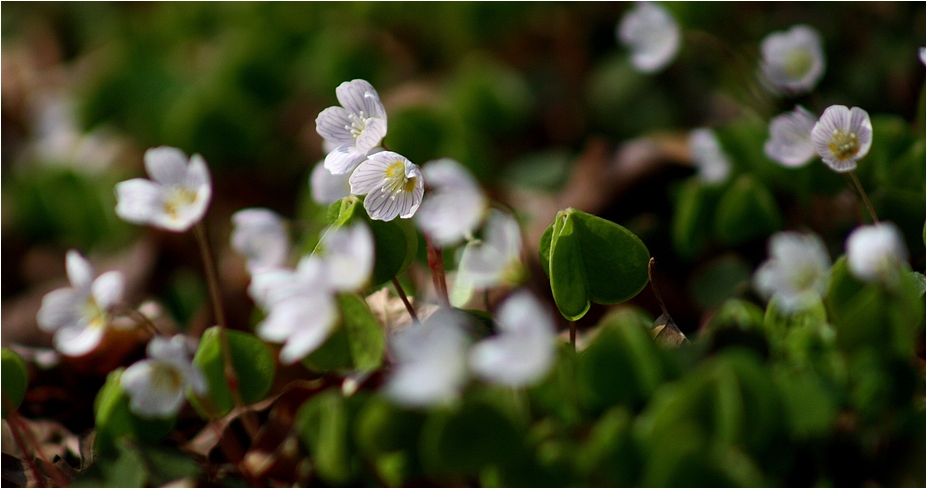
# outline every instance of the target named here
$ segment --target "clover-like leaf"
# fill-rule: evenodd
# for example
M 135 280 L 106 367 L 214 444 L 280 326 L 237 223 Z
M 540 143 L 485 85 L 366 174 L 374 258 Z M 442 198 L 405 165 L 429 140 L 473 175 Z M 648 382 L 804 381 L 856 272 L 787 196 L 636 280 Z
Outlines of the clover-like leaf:
M 255 336 L 245 332 L 233 330 L 226 330 L 232 362 L 237 378 L 242 401 L 247 404 L 253 403 L 263 398 L 269 390 L 274 378 L 276 366 L 274 356 L 269 347 Z M 204 406 L 201 400 L 192 395 L 188 396 L 192 404 L 202 413 L 211 418 L 221 416 L 229 412 L 233 406 L 233 400 L 225 375 L 219 327 L 215 326 L 204 332 L 193 360 L 194 365 L 200 368 L 207 380 L 208 392 L 204 399 L 211 405 Z
M 612 304 L 625 301 L 637 295 L 649 281 L 647 270 L 650 254 L 643 242 L 635 235 L 620 225 L 578 210 L 570 208 L 559 212 L 554 222 L 543 234 L 539 249 L 540 258 L 549 277 L 554 299 L 562 315 L 569 320 L 577 320 L 587 313 L 591 303 Z

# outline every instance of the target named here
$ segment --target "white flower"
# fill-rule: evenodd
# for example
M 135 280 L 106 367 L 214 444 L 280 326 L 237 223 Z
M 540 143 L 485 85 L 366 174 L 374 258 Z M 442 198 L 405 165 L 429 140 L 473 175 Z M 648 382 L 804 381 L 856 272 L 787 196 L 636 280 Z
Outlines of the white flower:
M 922 64 L 927 64 L 927 51 L 925 51 L 926 47 L 920 47 L 918 50 L 918 56 Z
M 372 155 L 356 169 L 349 179 L 352 194 L 366 195 L 364 206 L 371 219 L 389 221 L 397 217 L 404 218 L 412 217 L 421 204 L 424 192 L 424 179 L 421 169 L 403 156 L 391 151 L 384 151 Z
M 639 71 L 646 73 L 652 73 L 660 70 L 670 63 L 675 57 L 680 45 L 680 30 L 674 19 L 665 8 L 651 2 L 639 2 L 625 14 L 617 28 L 616 33 L 617 39 L 632 51 L 631 59 L 633 64 Z
M 840 173 L 852 171 L 856 168 L 856 162 L 866 156 L 872 144 L 872 127 L 868 113 L 864 110 L 857 107 L 851 109 L 841 105 L 835 105 L 827 108 L 812 130 L 811 137 L 816 152 L 831 169 Z
M 796 106 L 795 111 L 782 114 L 774 118 L 769 125 L 770 138 L 766 141 L 764 148 L 766 155 L 771 159 L 788 167 L 800 167 L 809 163 L 816 153 L 811 140 L 811 131 L 817 121 L 813 114 L 800 106 Z
M 457 281 L 474 288 L 486 288 L 498 285 L 505 281 L 514 269 L 520 265 L 520 255 L 522 243 L 520 228 L 517 221 L 510 215 L 496 209 L 491 209 L 483 233 L 483 239 L 469 241 L 463 250 L 458 268 Z
M 231 236 L 231 246 L 237 251 L 246 257 L 248 269 L 253 273 L 259 269 L 279 267 L 284 263 L 289 252 L 289 238 L 282 219 L 275 213 L 267 209 L 257 208 L 240 210 L 231 216 L 234 227 Z
M 430 186 L 429 194 L 425 197 L 421 207 L 416 216 L 416 222 L 422 230 L 442 247 L 457 244 L 464 238 L 469 236 L 480 223 L 486 211 L 487 201 L 477 182 L 463 165 L 452 159 L 447 158 L 429 162 L 423 165 L 422 171 Z
M 385 395 L 400 405 L 411 407 L 424 407 L 437 404 L 445 404 L 457 399 L 461 388 L 467 380 L 466 351 L 468 340 L 463 328 L 466 320 L 464 313 L 452 310 L 439 310 L 423 324 L 418 324 L 395 334 L 390 339 L 390 347 L 397 362 L 384 387 Z
M 778 232 L 769 239 L 769 259 L 758 268 L 753 277 L 755 289 L 768 298 L 775 295 L 779 298 L 778 305 L 786 313 L 796 312 L 814 304 L 825 293 L 828 283 L 831 261 L 824 244 L 818 236 L 811 234 L 804 234 L 796 232 Z
M 310 184 L 312 192 L 312 197 L 317 203 L 325 205 L 331 204 L 341 199 L 350 195 L 349 173 L 339 174 L 333 174 L 325 167 L 323 162 L 319 162 L 313 169 L 310 178 Z
M 814 147 L 818 154 L 830 168 L 837 172 L 848 172 L 856 168 L 856 162 L 867 155 L 872 143 L 872 126 L 868 113 L 864 110 L 857 107 L 849 108 L 842 105 L 835 105 L 827 108 L 812 130 L 811 136 Z
M 91 264 L 75 250 L 69 250 L 66 256 L 66 268 L 71 287 L 60 288 L 50 292 L 44 296 L 37 317 L 38 326 L 45 332 L 54 333 L 53 341 L 56 349 L 62 353 L 73 356 L 80 356 L 90 352 L 98 346 L 111 319 L 111 310 L 121 300 L 124 287 L 124 277 L 119 271 L 107 272 L 97 277 Z
M 786 31 L 772 33 L 763 40 L 761 46 L 762 57 L 761 68 L 766 80 L 774 89 L 796 95 L 810 91 L 818 82 L 824 73 L 825 62 L 821 39 L 817 31 L 806 25 L 797 25 Z
M 471 348 L 469 355 L 469 364 L 473 371 L 486 380 L 515 388 L 531 385 L 542 379 L 550 369 L 554 361 L 556 352 L 556 334 L 554 322 L 541 303 L 530 292 L 520 291 L 507 298 L 498 311 L 497 320 L 500 332 L 496 335 L 482 340 Z
M 858 226 L 848 237 L 846 243 L 846 253 L 848 265 L 852 274 L 861 280 L 868 282 L 880 282 L 889 285 L 894 284 L 898 277 L 902 263 L 907 262 L 908 254 L 902 235 L 896 226 L 891 223 L 884 222 L 879 224 Z
M 149 224 L 155 227 L 177 232 L 186 231 L 203 218 L 211 198 L 212 190 L 210 176 L 205 160 L 199 154 L 194 154 L 188 161 L 186 155 L 177 148 L 163 146 L 147 150 L 144 156 L 146 171 L 154 181 L 138 178 L 122 182 L 116 185 L 117 205 L 115 210 L 118 216 L 129 222 L 137 224 Z
M 701 128 L 690 131 L 688 142 L 693 164 L 697 167 L 699 176 L 703 181 L 710 183 L 717 183 L 725 181 L 730 173 L 731 165 L 730 160 L 723 150 L 713 131 L 707 128 Z
M 357 223 L 348 228 L 331 229 L 321 238 L 321 244 L 324 251 L 324 256 L 328 284 L 333 290 L 348 291 L 357 291 L 364 287 L 369 280 L 373 272 L 375 255 L 373 234 L 367 225 L 362 223 Z
M 252 281 L 267 279 L 258 291 L 263 296 L 255 300 L 269 311 L 266 318 L 256 326 L 257 337 L 270 342 L 285 343 L 279 354 L 280 360 L 283 364 L 295 363 L 320 347 L 333 331 L 339 317 L 336 303 L 326 276 L 326 266 L 322 258 L 315 256 L 307 256 L 302 259 L 294 272 L 278 269 L 256 275 Z
M 322 111 L 316 119 L 316 130 L 327 142 L 336 146 L 326 157 L 324 165 L 333 174 L 348 173 L 367 157 L 369 152 L 379 144 L 387 132 L 387 115 L 376 91 L 368 81 L 358 79 L 343 83 L 336 88 L 336 95 L 341 107 L 330 107 Z
M 166 418 L 176 415 L 183 403 L 188 388 L 198 395 L 205 395 L 207 388 L 205 378 L 200 370 L 192 364 L 187 339 L 182 335 L 176 335 L 169 339 L 160 336 L 152 338 L 147 347 L 148 359 L 139 361 L 128 367 L 120 378 L 120 387 L 130 398 L 130 407 L 133 412 L 147 418 Z

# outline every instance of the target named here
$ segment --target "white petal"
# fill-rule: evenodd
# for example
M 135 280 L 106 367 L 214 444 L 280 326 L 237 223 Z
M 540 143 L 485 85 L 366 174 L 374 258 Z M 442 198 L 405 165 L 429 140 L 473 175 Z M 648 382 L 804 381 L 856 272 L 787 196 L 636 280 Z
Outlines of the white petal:
M 365 195 L 381 188 L 386 180 L 386 171 L 391 162 L 383 159 L 379 157 L 380 153 L 370 157 L 359 165 L 350 176 L 349 181 L 351 189 L 351 193 L 357 195 Z
M 329 300 L 324 300 L 317 303 L 310 309 L 306 309 L 307 313 L 298 324 L 298 326 L 289 337 L 280 352 L 280 361 L 285 364 L 292 364 L 307 356 L 320 347 L 330 335 L 338 319 L 338 312 L 334 300 L 329 296 L 325 297 Z
M 316 123 L 316 132 L 327 141 L 339 145 L 354 145 L 354 138 L 350 128 L 352 122 L 348 117 L 348 113 L 343 107 L 330 107 L 325 109 L 317 116 Z
M 186 342 L 183 335 L 176 335 L 170 338 L 162 336 L 157 336 L 151 339 L 146 348 L 146 353 L 149 358 L 163 361 L 177 365 L 183 365 L 190 362 Z
M 286 260 L 290 248 L 288 235 L 281 218 L 275 212 L 257 207 L 236 212 L 232 217 L 234 227 L 231 237 L 231 244 L 233 248 L 247 258 L 249 270 L 253 272 L 258 269 L 270 267 L 274 268 L 282 266 Z
M 368 226 L 359 222 L 348 229 L 341 228 L 330 231 L 323 236 L 323 246 L 326 251 L 325 260 L 328 266 L 328 282 L 335 289 L 343 291 L 356 291 L 362 288 L 370 278 L 373 270 L 374 258 L 374 241 L 373 236 Z
M 294 270 L 283 268 L 269 268 L 254 271 L 248 289 L 248 294 L 262 309 L 267 310 L 276 302 L 286 297 L 280 295 L 281 289 L 286 290 L 287 285 L 295 281 L 295 275 Z
M 789 313 L 799 311 L 819 300 L 825 292 L 828 284 L 831 262 L 823 241 L 816 235 L 788 231 L 774 234 L 769 241 L 769 259 L 761 265 L 755 273 L 753 279 L 754 287 L 765 297 L 775 296 L 779 299 L 777 303 L 782 312 Z
M 351 194 L 349 181 L 350 173 L 348 172 L 336 175 L 332 173 L 324 166 L 324 162 L 319 162 L 314 168 L 311 174 L 310 181 L 313 199 L 320 204 L 331 204 Z
M 173 366 L 154 360 L 142 360 L 128 367 L 120 379 L 120 385 L 130 398 L 130 407 L 132 411 L 141 416 L 149 418 L 163 418 L 175 415 L 183 404 L 184 392 L 182 384 L 176 385 L 170 382 L 166 382 L 162 377 L 169 377 L 175 375 L 179 378 L 183 376 L 182 372 L 175 371 L 168 373 L 168 369 L 173 370 Z
M 184 183 L 187 177 L 188 159 L 184 152 L 177 148 L 165 146 L 151 148 L 147 150 L 144 156 L 144 161 L 146 170 L 151 179 L 163 185 L 179 185 Z
M 374 190 L 367 194 L 364 202 L 364 206 L 370 218 L 376 220 L 390 221 L 394 219 L 398 216 L 400 211 L 398 203 L 394 194 L 383 190 Z
M 689 146 L 693 165 L 697 167 L 699 177 L 704 181 L 710 183 L 718 183 L 726 180 L 730 172 L 731 164 L 712 130 L 705 128 L 699 128 L 690 132 L 689 141 Z
M 194 154 L 191 158 L 183 184 L 187 188 L 191 190 L 197 191 L 206 186 L 209 190 L 209 194 L 211 197 L 211 178 L 209 170 L 205 160 L 200 154 Z
M 771 33 L 761 43 L 762 60 L 761 69 L 767 82 L 773 90 L 794 94 L 804 93 L 811 90 L 824 74 L 825 62 L 820 37 L 813 28 L 803 25 L 797 25 L 787 31 Z
M 92 283 L 92 293 L 97 305 L 101 310 L 106 311 L 110 309 L 122 300 L 125 283 L 124 275 L 118 271 L 110 271 L 102 274 Z
M 82 289 L 89 289 L 96 275 L 92 264 L 77 251 L 72 249 L 66 253 L 66 270 L 70 282 L 75 288 Z
M 667 65 L 674 59 L 680 44 L 680 32 L 677 24 L 667 10 L 660 6 L 649 2 L 640 2 L 635 5 L 622 19 L 617 29 L 617 38 L 632 51 L 632 62 L 639 71 L 646 73 L 652 73 L 658 71 Z
M 377 93 L 371 84 L 365 80 L 359 79 L 341 83 L 336 89 L 336 96 L 340 104 L 350 113 L 359 114 L 363 111 L 365 117 L 377 117 L 386 121 L 386 113 Z
M 75 325 L 80 322 L 82 315 L 82 307 L 87 299 L 86 293 L 70 287 L 53 290 L 43 297 L 40 308 L 37 314 L 37 321 L 39 328 L 46 332 L 53 332 L 66 325 Z
M 144 224 L 149 222 L 157 215 L 163 211 L 161 186 L 149 180 L 137 178 L 118 183 L 115 187 L 117 199 L 116 214 L 125 221 L 136 224 Z
M 872 128 L 870 119 L 868 113 L 864 110 L 854 106 L 850 111 L 849 131 L 857 135 L 858 148 L 856 155 L 857 160 L 861 159 L 867 155 L 872 143 Z
M 96 349 L 102 340 L 105 330 L 99 327 L 88 327 L 84 325 L 66 325 L 59 329 L 53 338 L 56 350 L 66 355 L 77 357 L 82 356 Z
M 772 159 L 788 167 L 798 167 L 806 165 L 817 154 L 811 139 L 811 131 L 817 121 L 813 115 L 798 105 L 794 111 L 779 115 L 771 121 L 769 127 L 770 139 L 765 142 L 764 149 L 765 153 Z
M 888 284 L 892 284 L 897 277 L 901 263 L 907 262 L 908 256 L 907 249 L 901 234 L 893 223 L 886 222 L 874 225 L 865 225 L 857 227 L 848 237 L 846 243 L 846 253 L 848 266 L 852 274 L 861 280 L 869 282 L 880 282 Z
M 373 148 L 378 146 L 387 133 L 387 124 L 385 120 L 377 118 L 373 118 L 366 121 L 364 129 L 358 136 L 355 142 L 355 145 L 359 153 L 367 153 Z
M 324 160 L 324 166 L 332 173 L 338 175 L 352 172 L 360 163 L 364 161 L 366 154 L 354 147 L 352 140 L 352 144 L 339 146 L 329 153 Z

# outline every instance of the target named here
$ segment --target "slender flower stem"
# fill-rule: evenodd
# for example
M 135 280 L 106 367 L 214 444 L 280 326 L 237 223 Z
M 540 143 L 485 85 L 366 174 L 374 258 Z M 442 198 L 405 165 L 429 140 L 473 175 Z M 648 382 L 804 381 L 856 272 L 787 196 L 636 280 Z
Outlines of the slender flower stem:
M 404 304 L 406 308 L 409 313 L 413 323 L 419 323 L 420 321 L 415 311 L 397 278 L 393 276 L 392 282 L 397 292 Z
M 123 311 L 139 324 L 143 325 L 151 333 L 153 337 L 163 334 L 149 318 L 135 309 L 128 306 L 124 306 Z
M 853 182 L 872 219 L 874 224 L 879 224 L 879 220 L 871 203 L 856 174 L 855 170 L 850 170 L 849 175 Z
M 577 326 L 575 321 L 569 321 L 570 335 L 570 342 L 573 347 L 574 353 L 576 350 L 576 342 Z
M 445 272 L 441 250 L 433 244 L 430 237 L 426 233 L 426 242 L 429 266 L 432 272 L 432 276 L 438 298 L 442 306 L 446 308 L 450 307 L 448 292 L 445 277 Z
M 662 313 L 668 318 L 670 316 L 660 293 L 658 287 L 657 287 L 653 278 L 653 271 L 655 267 L 656 263 L 655 259 L 651 257 L 648 264 L 648 277 L 652 292 L 653 292 L 659 304 Z
M 37 486 L 43 488 L 47 487 L 43 478 L 35 465 L 34 461 L 27 450 L 26 445 L 19 430 L 20 428 L 18 420 L 14 420 L 14 416 L 13 412 L 10 412 L 9 421 L 10 430 L 13 436 L 15 442 L 20 451 L 23 454 L 24 460 L 33 476 Z
M 239 381 L 233 364 L 231 350 L 226 330 L 226 325 L 217 272 L 210 248 L 204 224 L 201 220 L 193 229 L 203 259 L 207 282 L 216 321 L 219 327 L 218 331 L 220 347 L 223 359 L 225 380 L 228 384 L 231 397 L 235 406 L 242 409 L 242 422 L 252 441 L 257 436 L 258 429 L 256 420 L 243 410 L 244 404 L 239 387 Z
M 55 483 L 59 487 L 66 487 L 69 483 L 68 478 L 61 472 L 59 468 L 50 463 L 41 449 L 41 447 L 32 435 L 31 431 L 24 424 L 14 404 L 4 395 L 2 398 L 2 402 L 7 412 L 7 419 L 14 441 L 21 452 L 29 469 L 32 473 L 38 487 L 47 487 L 41 473 L 36 466 L 33 458 L 27 448 L 31 445 L 32 450 L 45 464 L 53 469 L 51 475 Z

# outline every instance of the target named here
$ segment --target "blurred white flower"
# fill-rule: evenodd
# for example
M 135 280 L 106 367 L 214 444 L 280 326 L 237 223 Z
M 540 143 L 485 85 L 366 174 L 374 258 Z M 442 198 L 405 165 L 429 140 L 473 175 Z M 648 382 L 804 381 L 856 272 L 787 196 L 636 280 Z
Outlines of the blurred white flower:
M 868 113 L 864 110 L 857 107 L 851 109 L 842 105 L 835 105 L 827 108 L 812 130 L 811 137 L 816 152 L 833 171 L 840 173 L 852 171 L 856 168 L 856 162 L 866 156 L 872 144 L 872 127 Z
M 367 157 L 369 152 L 379 144 L 387 132 L 387 115 L 376 91 L 368 81 L 357 79 L 340 84 L 336 89 L 336 95 L 341 107 L 334 106 L 324 109 L 316 119 L 316 130 L 327 142 L 336 146 L 325 158 L 324 166 L 333 174 L 341 174 L 348 173 Z
M 285 343 L 279 354 L 281 363 L 288 365 L 297 362 L 314 351 L 323 344 L 335 327 L 339 316 L 336 302 L 327 279 L 326 266 L 322 258 L 315 256 L 306 256 L 300 262 L 295 270 L 267 270 L 253 277 L 252 282 L 264 280 L 261 287 L 255 287 L 260 298 L 254 298 L 267 312 L 265 319 L 256 326 L 256 335 L 267 342 Z
M 285 262 L 290 248 L 289 238 L 282 219 L 275 213 L 267 209 L 259 208 L 251 208 L 238 211 L 231 216 L 234 227 L 230 238 L 232 248 L 246 257 L 248 270 L 252 273 L 261 269 L 279 267 Z
M 325 167 L 323 162 L 320 161 L 313 169 L 310 178 L 310 184 L 313 198 L 317 203 L 325 205 L 331 204 L 351 194 L 349 181 L 350 173 L 338 174 L 333 174 Z
M 617 39 L 631 50 L 631 59 L 634 66 L 640 71 L 646 73 L 651 73 L 661 70 L 675 58 L 680 45 L 680 30 L 674 19 L 666 9 L 656 4 L 648 2 L 639 2 L 625 14 L 616 30 Z
M 130 409 L 138 415 L 148 418 L 168 418 L 177 414 L 183 403 L 188 388 L 198 395 L 205 395 L 207 388 L 205 378 L 201 371 L 191 362 L 191 352 L 186 338 L 182 335 L 176 335 L 169 339 L 159 336 L 153 337 L 146 348 L 148 359 L 135 362 L 125 370 L 120 379 L 120 386 L 130 399 Z
M 50 165 L 66 165 L 77 171 L 87 173 L 97 173 L 107 170 L 125 145 L 108 130 L 103 128 L 85 134 L 81 131 L 75 113 L 75 103 L 71 96 L 63 93 L 50 93 L 39 93 L 29 99 L 27 108 L 34 142 L 31 146 L 39 163 Z
M 556 333 L 553 320 L 542 304 L 530 292 L 520 291 L 507 298 L 497 313 L 498 334 L 484 339 L 472 347 L 469 353 L 469 364 L 472 370 L 485 380 L 515 388 L 531 385 L 542 379 L 549 371 L 554 361 L 556 352 Z
M 731 168 L 730 160 L 723 150 L 713 131 L 707 128 L 699 128 L 691 131 L 688 140 L 688 144 L 693 165 L 697 167 L 699 177 L 704 181 L 710 183 L 720 183 L 727 179 Z
M 458 268 L 457 283 L 475 288 L 487 288 L 496 286 L 504 282 L 520 265 L 520 255 L 522 243 L 520 227 L 514 217 L 496 209 L 491 209 L 484 228 L 482 240 L 472 240 L 464 247 Z
M 366 195 L 364 206 L 371 219 L 389 221 L 397 217 L 404 218 L 411 218 L 422 203 L 424 191 L 424 178 L 420 168 L 402 155 L 389 151 L 383 151 L 372 155 L 358 166 L 349 179 L 352 194 Z
M 927 53 L 925 53 L 925 47 L 920 47 L 918 50 L 918 56 L 922 64 L 927 64 L 927 58 L 924 57 L 927 56 Z
M 761 44 L 762 59 L 761 66 L 765 79 L 773 89 L 795 95 L 805 93 L 813 89 L 824 73 L 825 61 L 821 39 L 816 30 L 806 25 L 797 25 L 786 31 L 775 32 L 765 37 Z
M 64 354 L 72 356 L 81 356 L 95 349 L 99 344 L 112 318 L 112 309 L 122 298 L 125 280 L 121 272 L 111 271 L 104 273 L 97 277 L 91 263 L 75 250 L 68 250 L 66 257 L 66 269 L 71 286 L 53 290 L 44 296 L 37 317 L 38 326 L 45 332 L 54 333 L 53 341 L 56 349 Z
M 423 232 L 433 239 L 442 247 L 456 244 L 466 237 L 470 236 L 474 229 L 480 224 L 487 208 L 487 201 L 479 185 L 466 168 L 455 160 L 445 158 L 429 162 L 423 165 L 422 171 L 429 184 L 429 192 L 416 216 L 416 222 Z
M 397 361 L 384 387 L 385 395 L 398 404 L 409 407 L 424 407 L 452 402 L 459 396 L 459 391 L 467 380 L 466 351 L 469 341 L 464 330 L 466 318 L 463 312 L 442 308 L 426 321 L 394 334 L 390 337 L 390 348 Z
M 149 224 L 155 227 L 176 232 L 183 232 L 189 229 L 203 218 L 211 198 L 212 189 L 209 171 L 202 156 L 195 154 L 188 161 L 186 156 L 180 149 L 162 146 L 147 150 L 144 156 L 146 171 L 154 181 L 138 178 L 118 183 L 115 188 L 117 199 L 116 213 L 121 218 L 134 224 Z
M 371 277 L 374 265 L 375 252 L 373 235 L 369 227 L 363 223 L 357 223 L 347 228 L 338 228 L 329 230 L 320 240 L 326 267 L 327 281 L 332 289 L 342 291 L 357 291 L 364 287 Z
M 854 276 L 866 282 L 879 282 L 892 286 L 897 280 L 901 271 L 902 263 L 907 262 L 908 252 L 901 233 L 895 225 L 887 222 L 877 224 L 860 226 L 850 233 L 846 242 L 846 252 L 849 269 Z
M 820 300 L 827 288 L 831 261 L 824 244 L 817 235 L 787 231 L 774 234 L 770 239 L 768 245 L 769 258 L 756 271 L 753 278 L 754 288 L 767 298 L 777 296 L 780 309 L 786 313 L 798 312 Z
M 771 159 L 785 166 L 794 168 L 804 166 L 812 160 L 816 152 L 811 140 L 811 132 L 817 120 L 813 114 L 800 106 L 796 106 L 795 111 L 782 114 L 772 119 L 769 125 L 770 138 L 766 141 L 764 148 L 766 155 Z

